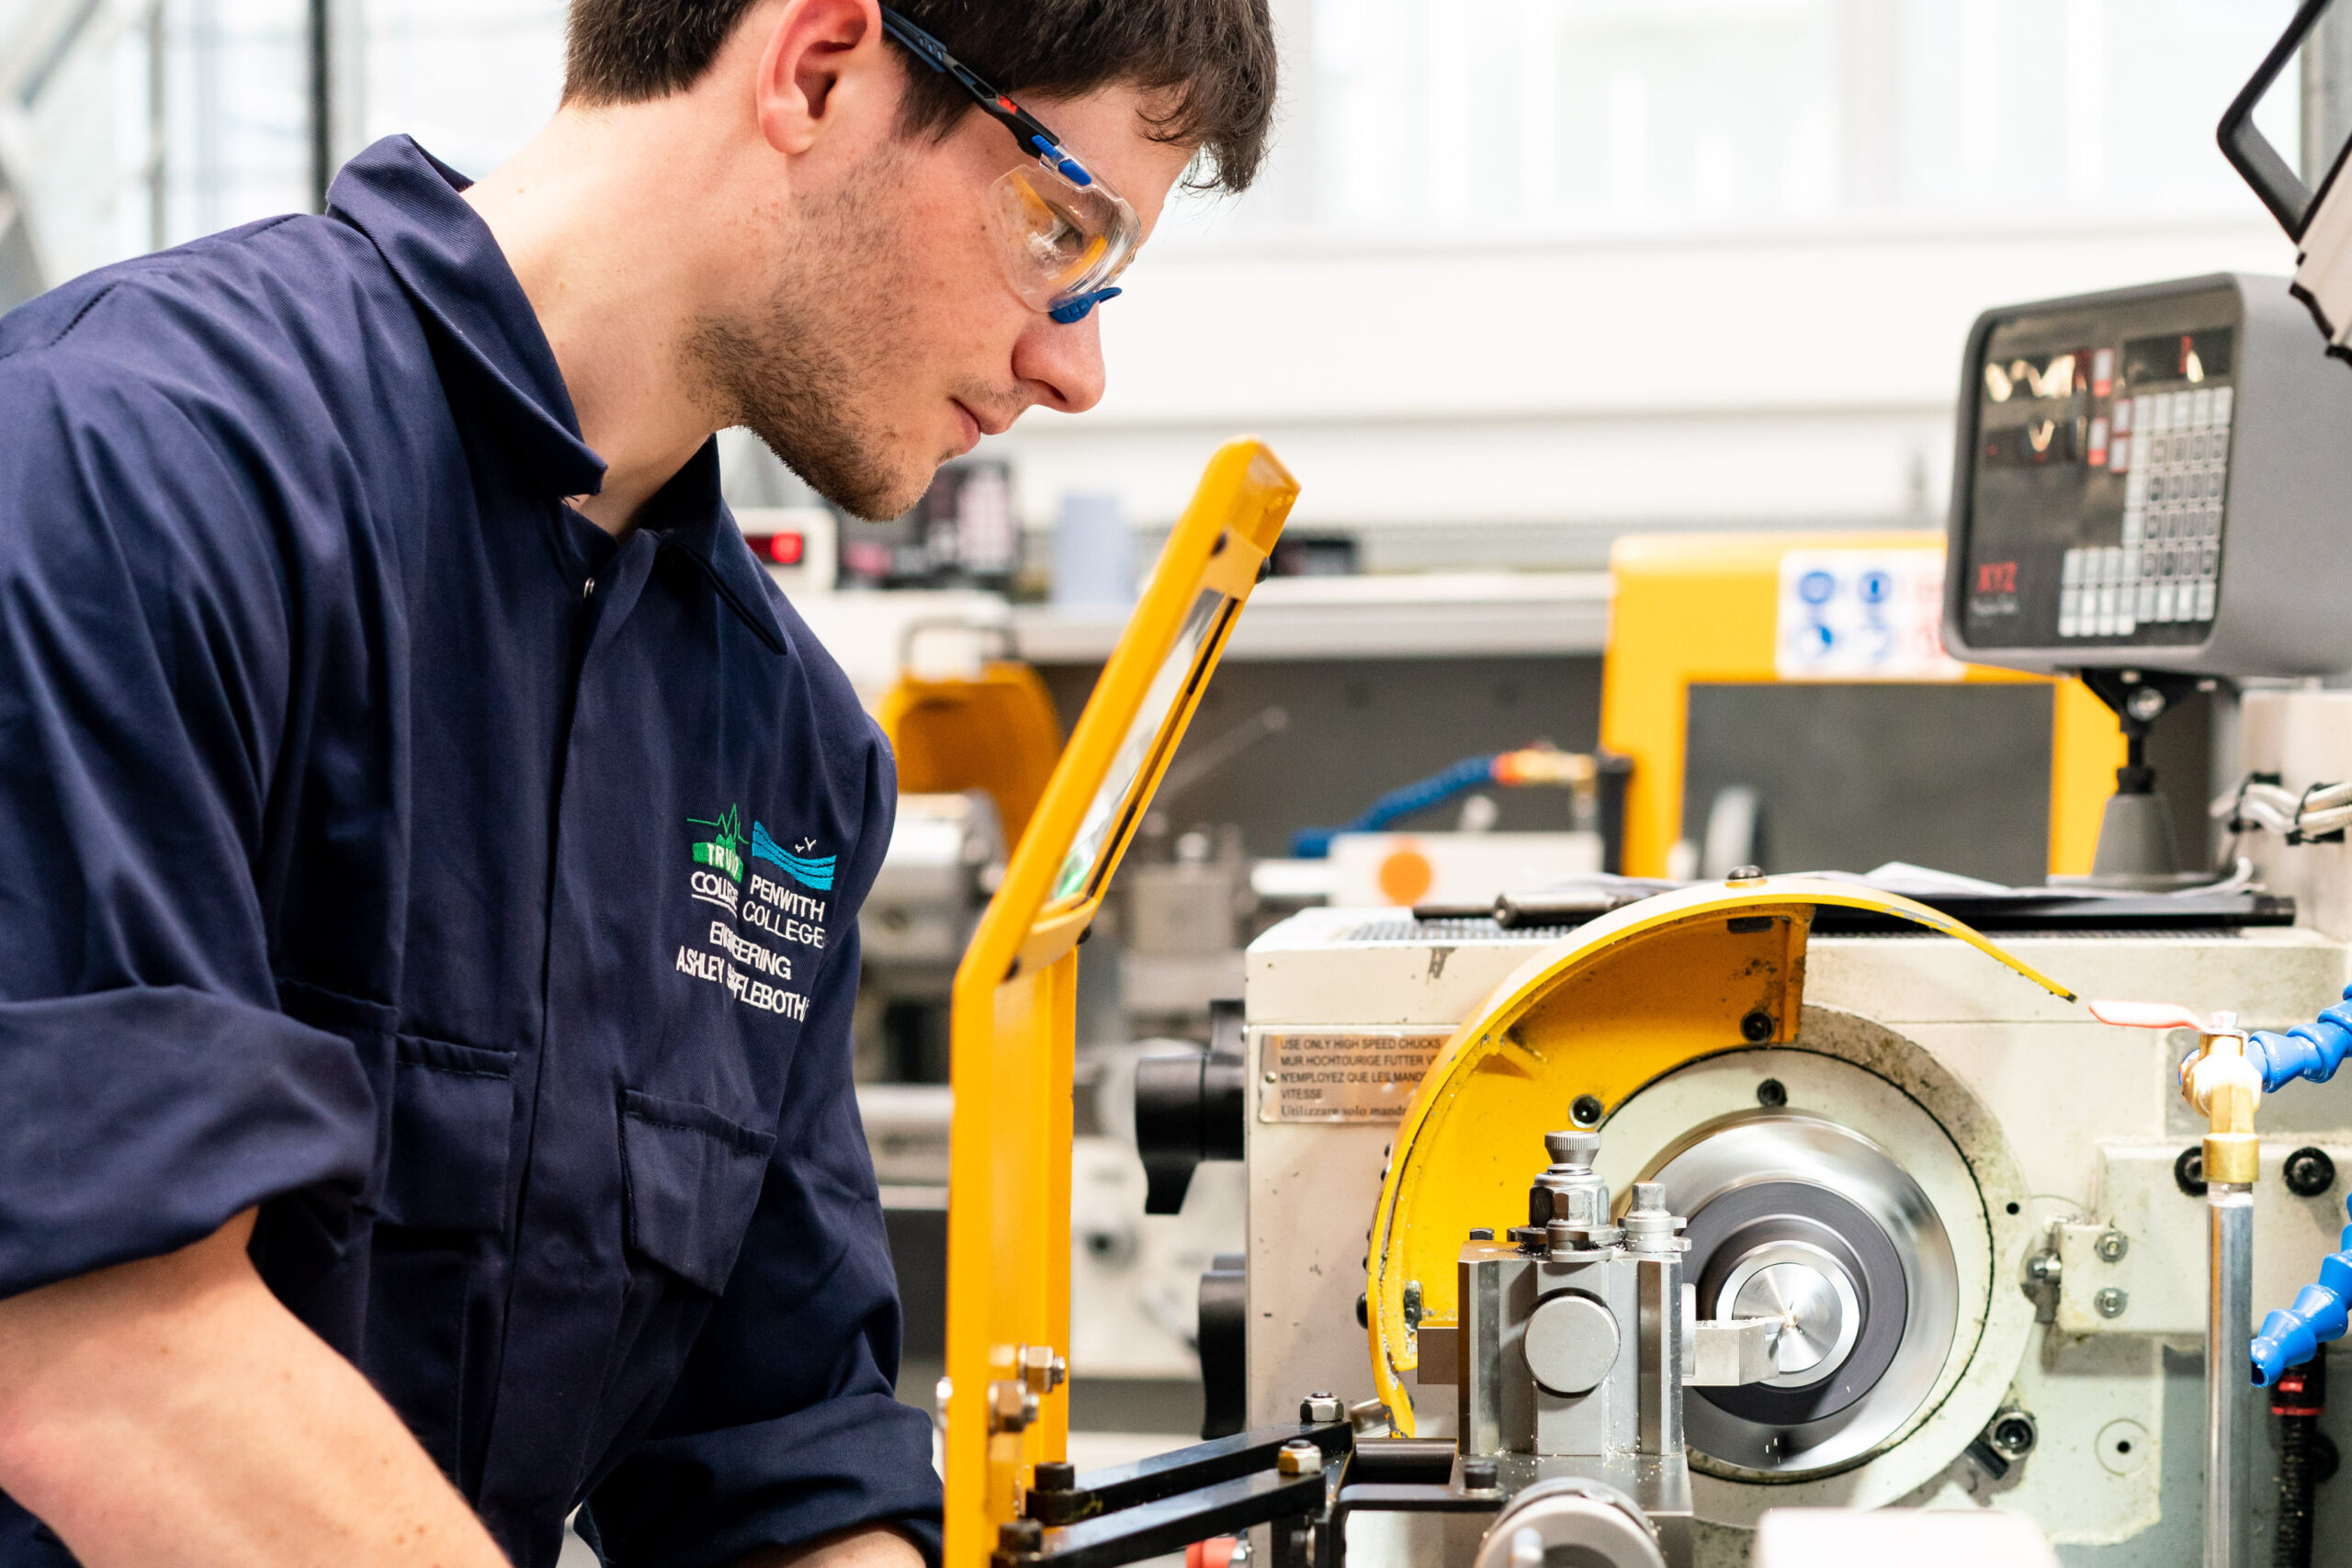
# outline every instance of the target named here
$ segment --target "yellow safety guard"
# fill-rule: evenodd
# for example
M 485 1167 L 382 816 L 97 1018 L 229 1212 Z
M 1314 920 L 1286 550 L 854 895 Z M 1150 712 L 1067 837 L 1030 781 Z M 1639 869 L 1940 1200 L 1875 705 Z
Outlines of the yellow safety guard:
M 944 1561 L 956 1568 L 983 1568 L 1036 1462 L 1065 1457 L 1068 1424 L 1060 1358 L 1069 1342 L 1075 951 L 1185 728 L 1298 491 L 1295 479 L 1263 444 L 1241 438 L 1216 453 L 1073 731 L 958 969 L 952 994 L 952 1131 L 948 1242 L 947 1379 L 943 1393 L 946 1486 Z

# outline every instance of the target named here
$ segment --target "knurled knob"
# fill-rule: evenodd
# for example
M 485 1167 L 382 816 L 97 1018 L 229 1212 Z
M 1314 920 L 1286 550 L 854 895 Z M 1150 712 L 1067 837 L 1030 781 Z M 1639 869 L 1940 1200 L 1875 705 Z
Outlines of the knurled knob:
M 1589 1169 L 1600 1150 L 1601 1140 L 1599 1133 L 1587 1130 L 1565 1130 L 1547 1133 L 1544 1136 L 1546 1149 L 1554 1164 L 1581 1169 Z

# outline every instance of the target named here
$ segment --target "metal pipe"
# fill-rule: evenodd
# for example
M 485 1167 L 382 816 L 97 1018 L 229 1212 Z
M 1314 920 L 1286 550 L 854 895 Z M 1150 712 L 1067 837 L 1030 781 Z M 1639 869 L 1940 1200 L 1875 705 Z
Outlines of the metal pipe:
M 305 32 L 308 69 L 308 146 L 311 211 L 324 212 L 334 172 L 334 91 L 331 0 L 308 0 Z
M 2252 1501 L 2247 1479 L 2250 1443 L 2256 1414 L 2247 1366 L 2252 1329 L 2251 1277 L 2253 1240 L 2253 1197 L 2251 1185 L 2216 1182 L 2209 1184 L 2209 1314 L 2207 1342 L 2206 1489 L 2204 1520 L 2204 1568 L 2246 1568 L 2250 1562 L 2248 1523 Z
M 2301 85 L 2300 171 L 2306 183 L 2314 188 L 2325 178 L 2352 130 L 2352 13 L 2337 8 L 2321 17 L 2306 39 L 2300 57 Z
M 150 250 L 162 250 L 168 243 L 168 47 L 166 0 L 151 0 L 145 21 L 148 131 L 148 144 L 145 162 L 148 186 L 148 241 Z

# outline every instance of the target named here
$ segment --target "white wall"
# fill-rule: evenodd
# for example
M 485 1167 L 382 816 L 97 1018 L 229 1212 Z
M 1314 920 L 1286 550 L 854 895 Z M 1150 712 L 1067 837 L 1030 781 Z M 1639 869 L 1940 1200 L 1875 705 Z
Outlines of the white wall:
M 1374 539 L 1447 524 L 1548 525 L 1555 550 L 1589 555 L 1620 527 L 1939 523 L 1951 461 L 1951 422 L 1964 334 L 1987 306 L 2218 270 L 2290 271 L 2292 248 L 2248 197 L 2245 219 L 2024 227 L 1900 218 L 1845 220 L 1751 233 L 1528 242 L 1508 245 L 1265 240 L 1175 245 L 1132 268 L 1128 294 L 1101 310 L 1113 388 L 1098 411 L 1080 417 L 1034 413 L 992 446 L 1014 457 L 1025 517 L 1042 525 L 1064 491 L 1109 489 L 1145 526 L 1172 521 L 1213 445 L 1243 429 L 1269 438 L 1304 481 L 1297 524 L 1363 526 Z
M 1080 419 L 1035 413 L 993 447 L 1014 457 L 1024 522 L 1045 527 L 1069 491 L 1112 491 L 1147 530 L 1171 521 L 1215 443 L 1244 428 L 1269 436 L 1306 482 L 1298 523 L 1362 531 L 1374 565 L 1597 565 L 1623 528 L 1936 523 L 1944 502 L 1956 367 L 1968 321 L 1984 306 L 2229 267 L 2285 272 L 2291 254 L 2212 149 L 2211 128 L 2292 0 L 1273 0 L 1284 53 L 1284 101 L 1272 159 L 1246 199 L 1180 205 L 1100 319 L 1114 377 L 1104 405 Z M 163 80 L 164 237 L 175 240 L 304 200 L 300 0 L 101 0 L 76 54 L 0 141 L 41 207 L 52 281 L 148 243 L 146 18 L 158 15 L 170 58 Z M 551 109 L 560 75 L 563 0 L 335 0 L 341 150 L 401 129 L 476 174 L 505 156 Z M 76 0 L 0 0 L 0 86 L 18 82 Z M 798 496 L 738 461 L 729 487 L 771 502 Z M 2267 121 L 2291 146 L 2291 84 Z

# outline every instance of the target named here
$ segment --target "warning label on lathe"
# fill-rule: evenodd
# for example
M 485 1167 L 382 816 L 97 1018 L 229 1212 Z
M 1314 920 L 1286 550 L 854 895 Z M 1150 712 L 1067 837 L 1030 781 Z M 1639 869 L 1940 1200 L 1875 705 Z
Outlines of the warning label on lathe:
M 1355 1031 L 1343 1033 L 1269 1032 L 1261 1036 L 1259 1119 L 1271 1122 L 1383 1122 L 1397 1121 L 1448 1035 L 1444 1031 Z

